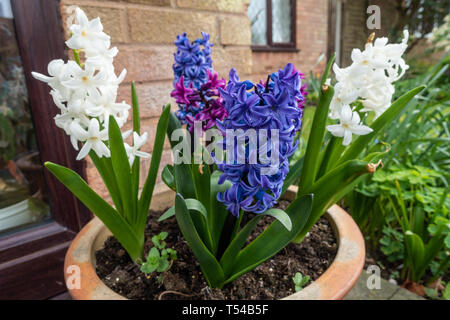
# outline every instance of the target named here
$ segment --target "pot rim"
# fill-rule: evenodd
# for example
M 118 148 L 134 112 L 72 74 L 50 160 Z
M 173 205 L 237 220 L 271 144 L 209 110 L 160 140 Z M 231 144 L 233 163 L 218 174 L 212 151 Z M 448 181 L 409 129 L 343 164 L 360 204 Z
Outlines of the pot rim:
M 361 274 L 365 260 L 365 247 L 363 237 L 357 225 L 348 213 L 337 205 L 333 205 L 325 215 L 331 224 L 337 239 L 338 249 L 334 260 L 327 270 L 315 281 L 300 291 L 286 297 L 282 300 L 342 300 L 355 284 Z M 104 224 L 95 216 L 77 235 L 72 242 L 66 254 L 64 266 L 64 276 L 68 290 L 72 298 L 76 300 L 126 300 L 126 298 L 117 293 L 104 284 L 97 275 L 94 267 L 95 261 L 95 249 L 102 247 L 105 241 L 111 234 Z M 291 186 L 283 197 L 289 200 L 295 198 L 297 187 Z M 162 194 L 175 196 L 172 190 L 155 194 L 154 201 Z M 75 272 L 79 272 L 80 287 L 76 289 Z M 167 206 L 166 198 L 163 205 Z

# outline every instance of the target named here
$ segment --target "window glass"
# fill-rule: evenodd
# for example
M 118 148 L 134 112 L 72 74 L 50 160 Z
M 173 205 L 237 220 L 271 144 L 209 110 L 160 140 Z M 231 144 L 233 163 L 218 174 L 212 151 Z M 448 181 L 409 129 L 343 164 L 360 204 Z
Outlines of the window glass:
M 14 28 L 13 18 L 10 4 L 10 0 L 0 0 L 0 235 L 8 234 L 26 226 L 35 225 L 50 218 L 50 211 L 48 203 L 46 188 L 43 175 L 43 168 L 37 146 L 28 100 L 28 95 L 24 73 Z
M 267 45 L 267 16 L 266 0 L 252 0 L 249 5 L 247 13 L 251 21 L 252 45 Z
M 272 43 L 291 43 L 291 0 L 272 0 Z

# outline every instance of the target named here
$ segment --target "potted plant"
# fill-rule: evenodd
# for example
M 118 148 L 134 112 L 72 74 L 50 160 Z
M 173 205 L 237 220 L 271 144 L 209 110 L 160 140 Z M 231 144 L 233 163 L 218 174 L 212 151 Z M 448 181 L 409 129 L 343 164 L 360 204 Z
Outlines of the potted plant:
M 342 299 L 359 277 L 364 261 L 364 244 L 360 232 L 350 217 L 342 210 L 332 205 L 351 189 L 358 177 L 375 171 L 379 165 L 370 162 L 382 152 L 378 150 L 362 160 L 356 159 L 362 149 L 423 87 L 417 88 L 401 97 L 390 107 L 386 96 L 381 102 L 370 96 L 367 87 L 355 86 L 346 101 L 342 99 L 349 88 L 340 84 L 340 78 L 373 75 L 388 87 L 403 68 L 401 57 L 406 44 L 386 46 L 386 42 L 369 43 L 363 53 L 355 51 L 355 66 L 346 70 L 335 67 L 338 80 L 336 91 L 327 79 L 333 60 L 329 62 L 321 82 L 322 86 L 312 131 L 304 158 L 290 168 L 288 160 L 296 148 L 295 137 L 301 127 L 303 99 L 300 74 L 292 64 L 268 76 L 267 80 L 258 84 L 239 80 L 235 70 L 231 70 L 228 85 L 211 68 L 211 45 L 207 34 L 191 43 L 184 33 L 177 38 L 174 70 L 176 75 L 173 94 L 181 109 L 174 115 L 166 105 L 159 122 L 148 180 L 138 198 L 138 177 L 139 163 L 133 156 L 148 156 L 137 150 L 143 144 L 140 138 L 137 99 L 133 88 L 133 103 L 134 147 L 124 145 L 120 128 L 126 119 L 124 103 L 105 116 L 107 103 L 92 101 L 116 90 L 120 79 L 115 77 L 111 62 L 117 50 L 109 49 L 109 38 L 103 33 L 99 18 L 89 21 L 81 10 L 77 9 L 77 23 L 71 27 L 72 35 L 66 44 L 73 50 L 76 63 L 51 62 L 50 77 L 34 74 L 38 78 L 49 83 L 56 103 L 63 113 L 54 120 L 70 134 L 75 148 L 80 141 L 84 143 L 79 158 L 86 156 L 91 147 L 90 155 L 108 188 L 115 208 L 109 205 L 94 192 L 73 171 L 47 162 L 46 167 L 102 220 L 94 219 L 77 235 L 66 256 L 66 268 L 75 265 L 82 270 L 81 287 L 69 290 L 73 298 L 80 299 L 124 299 L 106 286 L 95 273 L 95 251 L 102 247 L 111 232 L 144 273 L 164 272 L 176 258 L 174 252 L 165 248 L 164 235 L 155 236 L 152 248 L 145 259 L 143 249 L 145 224 L 161 154 L 164 136 L 167 131 L 174 155 L 174 165 L 165 166 L 161 177 L 172 191 L 157 196 L 167 205 L 175 204 L 161 216 L 159 222 L 174 216 L 181 232 L 197 260 L 208 287 L 220 289 L 269 259 L 291 242 L 301 242 L 321 216 L 330 208 L 328 215 L 339 239 L 339 251 L 332 266 L 316 282 L 286 299 L 309 298 Z M 363 112 L 370 104 L 387 109 L 369 127 L 361 124 L 358 112 Z M 264 215 L 274 219 L 265 230 L 253 239 L 248 239 Z M 340 118 L 340 124 L 325 126 L 331 104 L 333 117 Z M 285 210 L 273 207 L 281 196 L 291 201 Z M 326 146 L 322 147 L 326 128 L 335 136 Z M 79 59 L 79 50 L 83 50 L 86 57 L 84 68 Z M 214 142 L 207 144 L 200 142 L 203 135 L 210 139 L 215 136 Z M 300 180 L 298 191 L 289 190 L 290 184 Z M 361 135 L 348 148 L 352 134 Z M 188 131 L 181 126 L 183 122 L 187 123 Z

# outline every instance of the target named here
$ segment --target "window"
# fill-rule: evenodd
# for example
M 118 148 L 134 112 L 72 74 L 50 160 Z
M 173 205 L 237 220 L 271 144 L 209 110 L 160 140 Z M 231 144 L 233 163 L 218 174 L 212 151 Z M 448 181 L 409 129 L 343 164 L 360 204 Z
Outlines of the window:
M 251 21 L 252 43 L 252 49 L 256 51 L 296 51 L 296 38 L 295 34 L 296 28 L 296 0 L 251 0 L 247 13 Z
M 31 71 L 45 73 L 49 61 L 57 58 L 68 59 L 65 51 L 59 1 L 0 0 L 0 289 L 0 299 L 45 299 L 65 291 L 63 272 L 64 255 L 71 241 L 79 230 L 90 218 L 89 212 L 70 192 L 44 169 L 42 163 L 48 160 L 69 167 L 83 176 L 84 170 L 83 162 L 75 161 L 76 153 L 62 130 L 56 127 L 52 120 L 57 111 L 45 84 L 31 78 Z

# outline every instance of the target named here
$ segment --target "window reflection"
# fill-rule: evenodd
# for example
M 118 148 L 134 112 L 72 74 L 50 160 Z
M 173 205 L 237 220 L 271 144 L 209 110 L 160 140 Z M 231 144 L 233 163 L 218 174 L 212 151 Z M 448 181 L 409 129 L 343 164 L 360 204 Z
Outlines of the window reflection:
M 287 44 L 292 44 L 292 24 L 295 23 L 292 10 L 293 5 L 296 5 L 290 0 L 251 0 L 247 10 L 247 14 L 251 22 L 252 45 L 259 46 L 282 47 Z M 271 38 L 269 39 L 270 34 L 271 34 Z
M 258 1 L 252 0 L 248 8 L 247 13 L 251 21 L 251 25 L 252 43 L 254 45 L 267 45 L 267 28 L 266 13 L 267 15 L 266 0 L 260 0 Z
M 272 0 L 272 39 L 273 43 L 287 43 L 291 42 L 291 0 Z
M 47 202 L 43 174 L 43 170 L 36 142 L 33 125 L 28 102 L 28 95 L 23 68 L 15 35 L 12 13 L 9 0 L 0 0 L 0 234 L 4 234 L 23 226 L 38 223 L 50 217 L 50 211 Z

